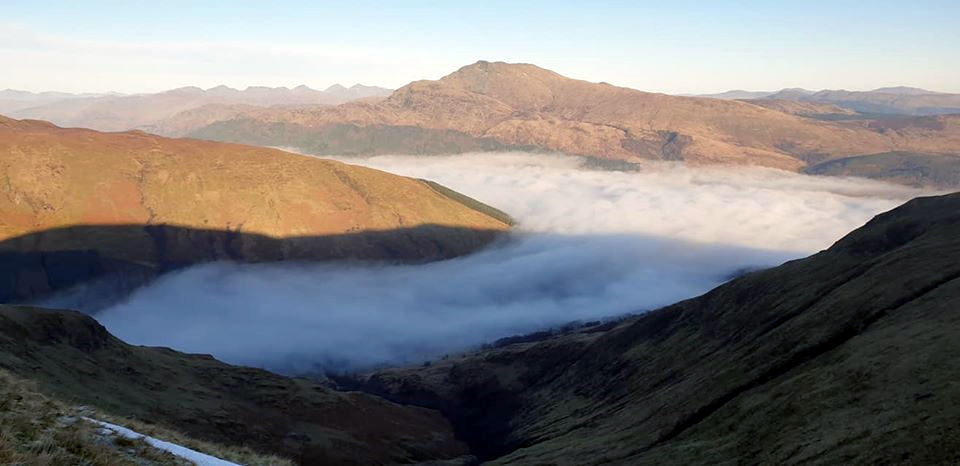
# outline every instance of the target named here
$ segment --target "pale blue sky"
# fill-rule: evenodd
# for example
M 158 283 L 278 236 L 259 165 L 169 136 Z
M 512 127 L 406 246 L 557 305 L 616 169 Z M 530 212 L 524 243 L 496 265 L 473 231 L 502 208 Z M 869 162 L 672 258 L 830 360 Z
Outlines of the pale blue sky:
M 0 21 L 0 89 L 147 92 L 183 86 L 309 85 L 320 89 L 337 82 L 398 87 L 414 79 L 436 79 L 478 59 L 533 63 L 571 77 L 661 92 L 702 93 L 738 88 L 768 90 L 786 87 L 868 89 L 891 85 L 907 85 L 960 93 L 960 1 L 667 1 L 359 1 L 345 2 L 240 0 L 230 1 L 73 1 L 3 0 Z

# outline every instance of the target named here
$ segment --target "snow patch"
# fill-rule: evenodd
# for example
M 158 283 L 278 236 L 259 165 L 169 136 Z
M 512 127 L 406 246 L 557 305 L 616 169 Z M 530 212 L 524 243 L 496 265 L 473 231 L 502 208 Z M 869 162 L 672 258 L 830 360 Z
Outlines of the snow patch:
M 143 438 L 150 445 L 154 447 L 168 452 L 176 456 L 192 462 L 200 466 L 241 466 L 235 463 L 224 460 L 172 443 L 141 434 L 127 428 L 88 417 L 83 417 L 82 419 L 100 426 L 107 431 L 105 433 L 118 435 L 125 438 L 136 440 Z

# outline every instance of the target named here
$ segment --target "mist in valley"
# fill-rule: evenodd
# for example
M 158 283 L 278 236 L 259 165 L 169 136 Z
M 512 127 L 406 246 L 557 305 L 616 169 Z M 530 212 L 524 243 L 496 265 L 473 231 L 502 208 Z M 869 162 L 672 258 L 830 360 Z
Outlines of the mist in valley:
M 570 322 L 603 319 L 649 310 L 703 293 L 743 270 L 771 266 L 821 250 L 875 215 L 919 194 L 916 190 L 862 179 L 820 178 L 767 169 L 743 167 L 693 168 L 675 164 L 652 164 L 635 173 L 582 169 L 583 160 L 574 157 L 512 153 L 486 153 L 436 157 L 391 156 L 341 159 L 403 175 L 433 180 L 510 213 L 519 223 L 512 234 L 481 252 L 457 259 L 418 265 L 350 264 L 205 264 L 167 275 L 95 316 L 113 333 L 134 344 L 166 346 L 188 352 L 209 353 L 225 361 L 293 373 L 317 370 L 358 370 L 382 365 L 416 363 L 509 336 L 560 326 Z

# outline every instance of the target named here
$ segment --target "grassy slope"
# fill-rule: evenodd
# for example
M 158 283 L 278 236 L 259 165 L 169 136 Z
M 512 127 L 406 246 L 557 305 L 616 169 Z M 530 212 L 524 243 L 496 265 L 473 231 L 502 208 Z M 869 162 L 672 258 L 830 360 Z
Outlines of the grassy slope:
M 439 361 L 426 368 L 393 369 L 368 376 L 365 388 L 398 399 L 443 409 L 479 456 L 505 464 L 775 463 L 862 464 L 901 462 L 920 464 L 956 463 L 960 458 L 960 430 L 954 421 L 960 414 L 960 390 L 954 380 L 960 369 L 960 342 L 954 337 L 960 329 L 960 194 L 916 200 L 880 216 L 824 252 L 765 271 L 748 274 L 699 297 L 627 321 L 610 330 L 596 328 L 535 343 L 524 343 Z
M 93 425 L 77 420 L 73 411 L 65 404 L 40 393 L 35 384 L 16 377 L 4 370 L 0 370 L 0 463 L 22 465 L 49 465 L 132 466 L 165 466 L 190 464 L 170 454 L 154 448 L 144 442 L 121 439 L 110 439 L 100 436 Z M 249 464 L 266 465 L 277 465 L 290 464 L 281 459 L 247 455 L 234 457 Z M 159 439 L 172 440 L 158 431 Z
M 141 133 L 103 133 L 79 129 L 63 129 L 41 122 L 0 119 L 0 149 L 3 184 L 0 211 L 6 220 L 0 229 L 0 240 L 50 228 L 77 225 L 166 224 L 195 228 L 227 230 L 278 237 L 339 234 L 360 231 L 381 231 L 421 225 L 435 225 L 479 229 L 504 229 L 506 225 L 432 190 L 416 180 L 388 174 L 381 171 L 267 149 L 205 141 L 168 139 Z
M 105 412 L 180 431 L 198 439 L 251 448 L 313 463 L 360 464 L 420 461 L 458 457 L 467 451 L 453 436 L 448 423 L 438 413 L 424 409 L 399 406 L 365 394 L 336 392 L 316 383 L 283 377 L 262 370 L 226 365 L 208 356 L 183 354 L 167 349 L 130 346 L 115 338 L 92 319 L 76 312 L 0 306 L 0 368 L 36 382 L 42 391 L 70 403 L 90 405 Z
M 486 214 L 493 209 L 463 196 L 451 196 L 424 182 L 371 169 L 269 149 L 186 139 L 169 139 L 137 132 L 105 133 L 80 129 L 63 129 L 43 122 L 0 119 L 0 253 L 19 255 L 0 260 L 0 302 L 16 302 L 94 277 L 104 270 L 125 269 L 163 269 L 211 260 L 259 261 L 356 259 L 365 260 L 418 261 L 451 257 L 476 251 L 509 227 L 509 223 Z M 76 254 L 89 253 L 88 264 L 78 268 L 79 257 L 49 260 L 36 255 L 66 251 Z M 67 273 L 46 266 L 53 261 L 61 262 Z M 52 275 L 67 275 L 63 281 Z

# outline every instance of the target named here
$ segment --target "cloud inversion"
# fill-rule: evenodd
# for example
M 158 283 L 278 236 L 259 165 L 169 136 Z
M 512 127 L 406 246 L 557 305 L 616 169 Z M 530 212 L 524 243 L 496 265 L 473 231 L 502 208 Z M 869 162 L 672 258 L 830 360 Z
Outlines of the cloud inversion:
M 918 191 L 865 180 L 812 177 L 779 171 L 744 167 L 693 169 L 678 165 L 653 165 L 638 174 L 579 169 L 579 158 L 525 154 L 470 154 L 429 158 L 385 156 L 350 161 L 406 175 L 431 179 L 509 212 L 519 221 L 517 231 L 503 242 L 471 256 L 425 265 L 243 265 L 220 263 L 197 266 L 167 276 L 96 316 L 116 335 L 134 344 L 169 346 L 182 351 L 208 353 L 226 361 L 290 372 L 310 370 L 316 363 L 326 368 L 347 369 L 416 362 L 509 336 L 578 321 L 598 319 L 656 308 L 709 290 L 744 268 L 770 266 L 820 250 L 876 214 L 915 196 Z

